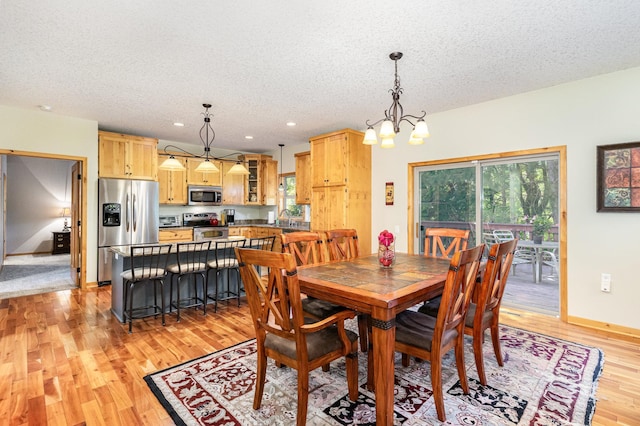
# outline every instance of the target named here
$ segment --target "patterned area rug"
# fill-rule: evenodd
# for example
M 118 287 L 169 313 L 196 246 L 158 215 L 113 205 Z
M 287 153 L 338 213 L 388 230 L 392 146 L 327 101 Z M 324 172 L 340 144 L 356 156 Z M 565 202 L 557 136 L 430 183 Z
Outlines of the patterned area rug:
M 589 425 L 595 408 L 594 396 L 604 360 L 602 350 L 507 326 L 501 326 L 504 368 L 497 365 L 489 337 L 484 347 L 488 386 L 482 386 L 478 381 L 470 340 L 467 335 L 465 359 L 471 394 L 464 396 L 459 384 L 452 350 L 443 360 L 443 380 L 445 392 L 445 405 L 448 425 Z M 289 368 L 277 368 L 270 359 L 261 409 L 253 411 L 256 355 L 255 339 L 147 376 L 145 380 L 177 425 L 287 425 L 295 423 L 297 386 L 296 371 Z M 375 398 L 373 393 L 366 390 L 366 354 L 360 354 L 360 390 L 358 402 L 348 400 L 344 365 L 340 362 L 332 362 L 329 374 L 319 369 L 311 373 L 307 425 L 375 425 Z M 439 425 L 432 396 L 429 362 L 412 362 L 409 367 L 401 367 L 400 354 L 396 354 L 395 375 L 395 425 Z

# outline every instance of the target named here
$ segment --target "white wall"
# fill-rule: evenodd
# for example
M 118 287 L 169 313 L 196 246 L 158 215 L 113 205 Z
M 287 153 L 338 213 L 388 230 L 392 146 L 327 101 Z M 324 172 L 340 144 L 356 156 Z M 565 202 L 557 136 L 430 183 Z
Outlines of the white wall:
M 567 145 L 568 192 L 567 221 L 568 315 L 600 322 L 640 329 L 640 315 L 633 314 L 640 299 L 640 282 L 634 260 L 640 252 L 640 213 L 596 213 L 596 145 L 640 141 L 640 122 L 637 105 L 640 98 L 640 68 L 627 70 L 428 116 L 427 121 L 432 135 L 423 146 L 410 146 L 405 143 L 410 133 L 405 127 L 396 138 L 396 148 L 388 151 L 374 145 L 372 153 L 373 172 L 372 181 L 372 234 L 399 226 L 402 231 L 396 249 L 406 252 L 408 163 L 552 146 Z M 395 182 L 395 206 L 384 206 L 384 182 Z M 603 294 L 600 290 L 600 276 L 602 272 L 612 273 L 612 292 Z
M 6 255 L 50 252 L 52 250 L 53 238 L 52 232 L 61 232 L 64 226 L 64 219 L 61 215 L 63 207 L 70 207 L 71 191 L 71 166 L 76 162 L 72 161 L 19 156 L 7 156 L 7 185 L 6 204 L 7 208 L 6 229 Z
M 88 170 L 86 178 L 88 187 L 87 206 L 87 222 L 85 227 L 87 239 L 87 254 L 86 258 L 87 268 L 86 282 L 96 282 L 97 276 L 97 171 L 98 149 L 97 139 L 98 123 L 94 121 L 81 119 L 33 110 L 13 108 L 0 105 L 0 148 L 21 151 L 44 153 L 70 156 L 75 157 L 86 157 Z

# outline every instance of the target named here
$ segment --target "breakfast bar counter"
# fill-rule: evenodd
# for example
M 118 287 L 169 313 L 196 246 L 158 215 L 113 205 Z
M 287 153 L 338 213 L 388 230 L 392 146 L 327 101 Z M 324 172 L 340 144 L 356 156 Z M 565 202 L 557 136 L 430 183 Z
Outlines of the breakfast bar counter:
M 110 248 L 112 255 L 112 267 L 111 312 L 119 321 L 124 323 L 124 311 L 125 307 L 124 294 L 124 284 L 121 274 L 125 271 L 131 269 L 131 262 L 135 262 L 135 258 L 131 259 L 130 246 L 114 246 Z M 152 285 L 135 288 L 133 302 L 134 306 L 144 306 L 149 305 L 153 302 L 154 294 Z M 167 264 L 175 263 L 177 260 L 176 244 L 171 244 L 171 251 L 168 256 Z M 170 295 L 169 293 L 170 289 L 168 278 L 165 278 L 165 286 L 163 296 L 165 300 L 165 305 L 168 310 Z M 239 282 L 235 274 L 231 274 L 230 282 L 228 283 L 230 291 L 237 291 Z M 231 241 L 244 240 L 245 238 L 241 236 L 231 236 L 227 239 L 220 239 L 214 241 Z M 211 248 L 208 259 L 211 260 L 214 258 L 213 250 Z M 227 285 L 226 281 L 220 283 L 225 289 Z M 222 274 L 221 279 L 226 280 L 227 274 Z M 187 287 L 191 290 L 191 285 Z

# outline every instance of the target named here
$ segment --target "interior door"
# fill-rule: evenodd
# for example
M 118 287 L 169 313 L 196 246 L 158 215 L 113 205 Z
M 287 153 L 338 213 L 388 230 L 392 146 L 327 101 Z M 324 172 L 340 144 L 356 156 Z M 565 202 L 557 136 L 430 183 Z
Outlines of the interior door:
M 82 204 L 82 163 L 76 162 L 71 169 L 71 220 L 70 243 L 70 268 L 71 278 L 75 285 L 79 287 L 81 274 L 82 256 L 81 246 L 80 242 L 82 233 L 82 223 L 80 219 L 80 207 Z

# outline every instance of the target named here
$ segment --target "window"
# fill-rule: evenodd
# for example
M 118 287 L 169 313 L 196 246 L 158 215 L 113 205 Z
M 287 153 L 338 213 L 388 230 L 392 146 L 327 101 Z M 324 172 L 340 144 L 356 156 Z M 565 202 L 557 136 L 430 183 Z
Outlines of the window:
M 296 179 L 295 175 L 287 175 L 283 177 L 284 185 L 285 190 L 284 191 L 283 201 L 284 207 L 290 217 L 298 217 L 303 215 L 303 211 L 302 206 L 296 204 Z

